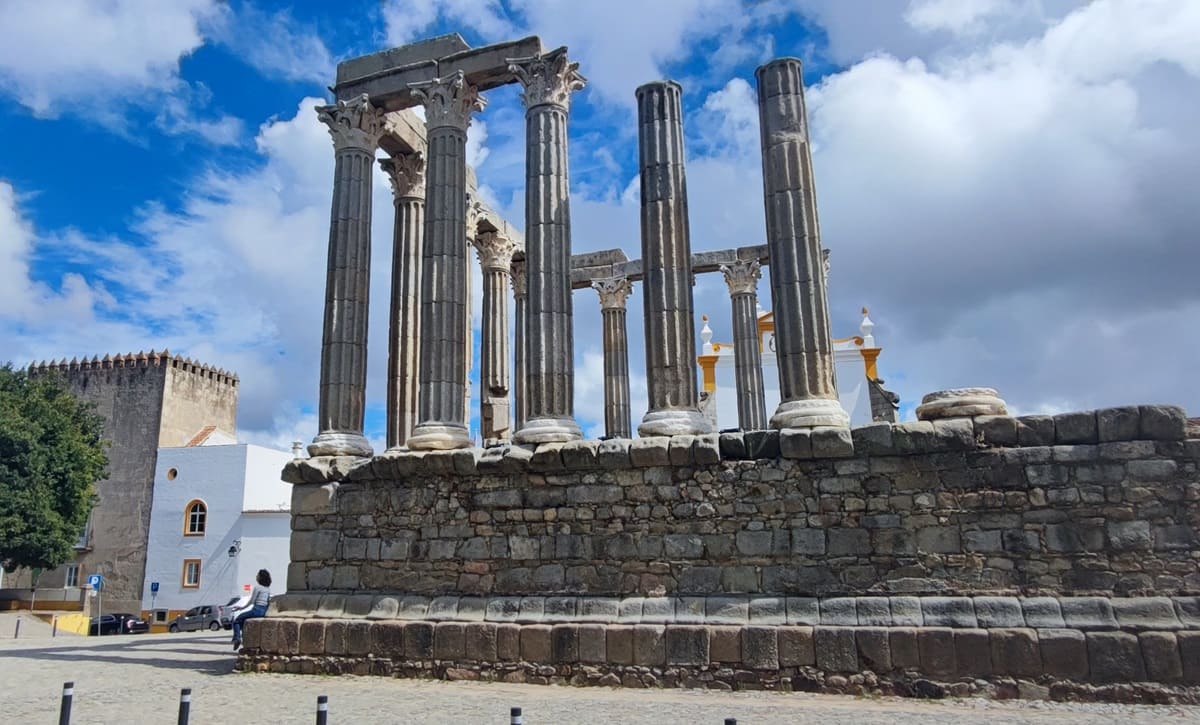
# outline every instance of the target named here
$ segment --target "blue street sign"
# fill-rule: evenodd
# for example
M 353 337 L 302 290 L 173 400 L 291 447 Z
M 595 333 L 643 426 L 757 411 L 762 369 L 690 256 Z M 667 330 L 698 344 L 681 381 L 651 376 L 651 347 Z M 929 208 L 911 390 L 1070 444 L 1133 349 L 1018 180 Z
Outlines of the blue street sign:
M 150 589 L 151 593 L 157 593 L 159 590 L 159 582 L 151 582 Z
M 99 574 L 93 574 L 88 576 L 88 579 L 87 579 L 89 587 L 95 590 L 99 590 L 102 586 L 103 582 L 103 577 Z

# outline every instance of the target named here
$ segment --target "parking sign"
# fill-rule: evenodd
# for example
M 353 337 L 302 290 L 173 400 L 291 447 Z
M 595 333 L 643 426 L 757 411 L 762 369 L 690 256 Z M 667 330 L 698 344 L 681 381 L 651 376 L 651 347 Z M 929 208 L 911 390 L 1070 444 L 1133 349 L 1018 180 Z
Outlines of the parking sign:
M 150 589 L 151 593 L 157 593 L 159 590 L 159 582 L 151 582 Z
M 99 574 L 92 574 L 88 576 L 87 580 L 89 587 L 95 590 L 101 589 L 103 582 L 103 577 Z

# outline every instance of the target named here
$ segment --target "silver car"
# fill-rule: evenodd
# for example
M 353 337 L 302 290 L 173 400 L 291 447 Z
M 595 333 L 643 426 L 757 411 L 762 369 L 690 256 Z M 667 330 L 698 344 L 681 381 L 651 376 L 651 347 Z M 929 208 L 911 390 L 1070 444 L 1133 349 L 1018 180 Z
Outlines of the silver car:
M 224 615 L 223 608 L 218 605 L 199 605 L 180 615 L 170 622 L 168 632 L 194 631 L 206 629 L 216 631 L 222 628 Z

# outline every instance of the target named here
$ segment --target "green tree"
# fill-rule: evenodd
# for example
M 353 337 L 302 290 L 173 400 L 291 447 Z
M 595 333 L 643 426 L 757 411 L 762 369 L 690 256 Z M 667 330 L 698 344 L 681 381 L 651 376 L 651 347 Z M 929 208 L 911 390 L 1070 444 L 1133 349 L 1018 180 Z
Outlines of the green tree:
M 0 367 L 0 563 L 7 571 L 19 568 L 54 569 L 73 559 L 73 548 L 85 526 L 93 503 L 95 482 L 105 478 L 108 462 L 103 439 L 103 419 L 94 413 L 91 406 L 75 398 L 57 375 L 32 376 L 7 364 Z

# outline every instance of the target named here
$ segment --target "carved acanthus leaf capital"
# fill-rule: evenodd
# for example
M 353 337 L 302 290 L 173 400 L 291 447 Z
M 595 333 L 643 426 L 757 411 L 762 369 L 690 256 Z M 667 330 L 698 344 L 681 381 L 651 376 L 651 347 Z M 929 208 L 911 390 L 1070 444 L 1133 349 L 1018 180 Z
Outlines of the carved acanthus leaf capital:
M 472 113 L 484 110 L 487 100 L 480 96 L 476 87 L 466 83 L 464 72 L 460 70 L 449 76 L 408 84 L 414 96 L 424 104 L 427 128 L 452 127 L 465 131 L 470 124 Z
M 513 266 L 512 257 L 517 248 L 515 242 L 496 232 L 484 232 L 477 235 L 473 243 L 481 266 L 486 271 L 498 271 L 509 273 Z
M 525 299 L 527 292 L 527 287 L 526 264 L 524 260 L 511 261 L 510 271 L 513 293 L 515 299 Z
M 561 47 L 556 50 L 530 57 L 508 59 L 508 67 L 521 83 L 523 87 L 522 101 L 528 110 L 542 105 L 555 105 L 568 110 L 571 92 L 584 88 L 586 80 L 578 71 L 579 64 L 568 60 L 566 47 Z
M 828 281 L 830 270 L 830 249 L 821 249 L 822 257 L 823 280 L 826 286 L 828 285 Z
M 592 281 L 592 286 L 598 293 L 602 310 L 611 309 L 625 309 L 627 299 L 632 292 L 632 282 L 626 277 L 621 276 L 597 280 Z
M 721 265 L 721 269 L 728 287 L 731 296 L 742 295 L 755 295 L 757 291 L 757 285 L 761 275 L 761 263 L 756 260 L 739 260 L 727 265 Z
M 382 159 L 378 162 L 387 175 L 392 187 L 394 199 L 410 198 L 425 199 L 425 160 L 423 154 L 417 152 Z
M 371 104 L 367 93 L 353 99 L 340 101 L 333 105 L 319 106 L 315 108 L 320 121 L 326 124 L 333 141 L 336 150 L 355 149 L 373 153 L 384 130 L 385 114 Z

